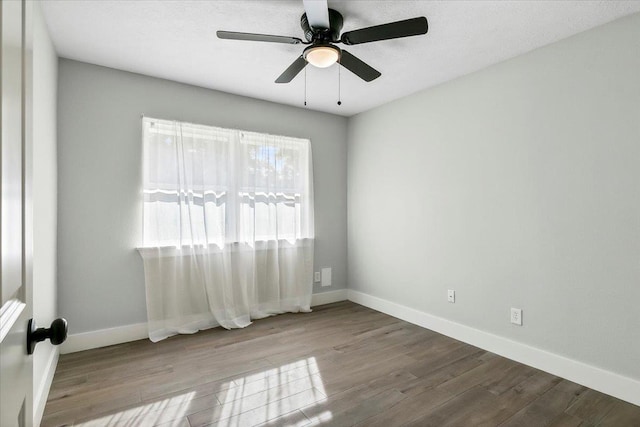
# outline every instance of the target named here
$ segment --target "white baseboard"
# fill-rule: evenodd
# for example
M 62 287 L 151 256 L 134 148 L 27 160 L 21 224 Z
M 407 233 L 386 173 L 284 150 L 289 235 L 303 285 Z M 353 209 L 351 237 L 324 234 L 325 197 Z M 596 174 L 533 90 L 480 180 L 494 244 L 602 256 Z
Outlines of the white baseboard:
M 347 289 L 341 289 L 333 291 L 326 292 L 313 294 L 311 304 L 312 307 L 342 301 L 348 300 L 348 294 Z
M 58 361 L 59 355 L 59 351 L 57 347 L 53 347 L 45 369 L 45 377 L 41 382 L 37 390 L 34 390 L 33 423 L 34 426 L 39 426 L 42 420 L 46 404 Z
M 147 323 L 129 325 L 69 335 L 66 340 L 61 346 L 60 350 L 62 354 L 66 354 L 128 342 L 148 338 Z
M 475 346 L 588 387 L 640 406 L 640 382 L 606 370 L 496 335 L 467 326 L 383 299 L 353 290 L 348 290 L 348 300 L 362 305 Z
M 357 291 L 344 289 L 312 295 L 312 307 L 345 300 L 349 300 L 406 321 L 432 330 L 483 349 L 608 394 L 636 405 L 640 405 L 640 382 L 606 370 L 534 347 L 464 325 L 386 300 Z M 141 323 L 113 328 L 70 335 L 61 347 L 61 354 L 70 353 L 148 338 L 147 323 Z M 47 387 L 50 386 L 57 359 L 57 352 L 51 360 Z M 43 401 L 41 411 L 45 410 Z M 43 388 L 39 393 L 45 392 Z
M 134 341 L 142 339 L 148 338 L 148 331 L 146 323 L 135 324 L 69 335 L 66 340 L 61 346 L 60 353 L 65 354 L 72 353 L 97 348 Z M 342 289 L 312 295 L 311 307 L 347 300 L 347 289 Z

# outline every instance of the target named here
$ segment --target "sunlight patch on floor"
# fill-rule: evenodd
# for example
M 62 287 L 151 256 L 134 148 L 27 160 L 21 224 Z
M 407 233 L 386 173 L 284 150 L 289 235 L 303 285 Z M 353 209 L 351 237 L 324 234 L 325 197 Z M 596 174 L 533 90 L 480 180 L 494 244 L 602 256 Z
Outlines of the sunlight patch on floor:
M 74 425 L 86 427 L 125 426 L 153 425 L 163 419 L 169 421 L 182 419 L 185 415 L 191 401 L 195 397 L 195 392 L 191 392 L 142 405 L 112 414 Z
M 161 424 L 165 426 L 183 425 L 186 416 L 193 427 L 210 424 L 223 427 L 256 425 L 273 421 L 273 425 L 308 425 L 310 421 L 299 409 L 304 408 L 312 408 L 325 402 L 327 398 L 324 384 L 315 356 L 234 379 L 205 395 L 198 395 L 197 390 L 153 402 L 141 404 L 122 411 L 97 418 L 78 424 L 84 427 L 113 426 L 129 427 Z M 311 423 L 316 425 L 331 421 L 331 411 L 325 411 L 313 417 Z
M 333 418 L 331 411 L 326 410 L 328 411 L 324 411 L 317 415 L 311 418 L 309 418 L 310 423 L 304 425 L 308 426 L 313 426 L 325 424 L 330 422 Z
M 234 384 L 217 394 L 221 405 L 213 408 L 190 415 L 189 420 L 192 425 L 204 425 L 211 423 L 223 427 L 255 425 L 268 422 L 278 417 L 282 417 L 303 407 L 310 407 L 326 402 L 326 392 L 315 356 L 235 379 Z M 303 419 L 289 422 L 283 421 L 287 425 L 307 425 L 309 420 Z M 331 413 L 327 411 L 318 416 L 325 420 L 330 419 Z

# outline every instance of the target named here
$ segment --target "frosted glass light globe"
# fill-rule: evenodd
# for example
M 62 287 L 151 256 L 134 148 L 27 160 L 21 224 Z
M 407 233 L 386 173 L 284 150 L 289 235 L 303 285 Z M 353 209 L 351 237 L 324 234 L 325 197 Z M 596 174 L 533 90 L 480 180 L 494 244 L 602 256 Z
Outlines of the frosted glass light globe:
M 339 52 L 338 48 L 331 46 L 313 46 L 304 51 L 304 56 L 305 60 L 312 65 L 321 68 L 326 68 L 332 65 L 338 61 L 339 57 Z

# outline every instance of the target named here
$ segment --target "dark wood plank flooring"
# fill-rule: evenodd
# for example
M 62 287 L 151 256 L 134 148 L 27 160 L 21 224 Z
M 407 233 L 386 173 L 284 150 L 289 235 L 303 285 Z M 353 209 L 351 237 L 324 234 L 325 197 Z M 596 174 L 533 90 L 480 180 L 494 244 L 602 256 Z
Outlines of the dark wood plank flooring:
M 155 344 L 145 340 L 61 356 L 45 411 L 42 426 L 80 425 L 85 426 L 242 426 L 265 425 L 395 426 L 403 425 L 426 426 L 640 426 L 640 408 L 574 383 L 350 302 L 342 302 L 314 308 L 313 313 L 281 315 L 257 321 L 246 329 L 228 331 L 218 328 L 186 336 L 177 336 Z

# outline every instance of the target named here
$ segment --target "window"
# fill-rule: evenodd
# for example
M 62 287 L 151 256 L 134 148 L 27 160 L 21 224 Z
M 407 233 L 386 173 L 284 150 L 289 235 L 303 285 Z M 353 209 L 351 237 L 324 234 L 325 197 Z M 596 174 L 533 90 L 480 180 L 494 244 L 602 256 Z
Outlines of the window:
M 143 191 L 144 195 L 143 247 L 170 246 L 217 245 L 221 247 L 228 243 L 279 240 L 293 241 L 313 237 L 313 205 L 311 149 L 309 140 L 147 118 L 143 118 Z

